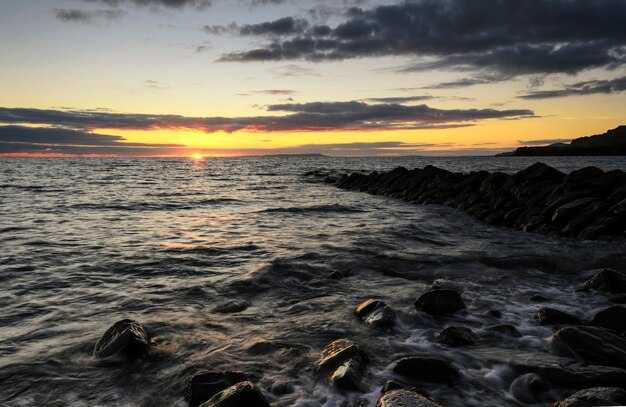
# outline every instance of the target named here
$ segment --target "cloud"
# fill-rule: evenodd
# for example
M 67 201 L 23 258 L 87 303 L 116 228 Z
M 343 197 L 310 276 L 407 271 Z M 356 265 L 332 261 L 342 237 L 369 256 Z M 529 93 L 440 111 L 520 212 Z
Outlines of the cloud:
M 521 0 L 517 1 L 497 0 L 413 0 L 393 5 L 382 5 L 367 9 L 356 7 L 349 9 L 342 22 L 322 34 L 314 23 L 300 24 L 298 30 L 285 30 L 286 38 L 275 38 L 261 47 L 222 55 L 219 61 L 234 62 L 296 60 L 323 61 L 382 56 L 403 56 L 418 58 L 405 69 L 418 71 L 437 69 L 465 71 L 479 71 L 512 77 L 519 75 L 561 73 L 574 74 L 583 70 L 597 67 L 612 68 L 623 65 L 626 59 L 626 32 L 623 28 L 626 12 L 623 0 Z M 256 35 L 252 29 L 247 35 Z
M 201 29 L 208 34 L 217 35 L 229 34 L 245 36 L 284 36 L 297 35 L 303 33 L 307 30 L 309 23 L 303 19 L 298 19 L 291 17 L 286 17 L 275 20 L 256 24 L 251 24 L 239 25 L 233 22 L 227 25 L 205 25 Z M 314 29 L 320 30 L 314 26 Z
M 570 139 L 542 139 L 538 140 L 518 140 L 518 144 L 528 146 L 542 146 L 559 143 L 568 143 L 572 140 Z
M 314 70 L 297 64 L 288 64 L 284 65 L 275 67 L 269 69 L 269 71 L 278 77 L 292 77 L 315 76 L 321 76 L 321 74 Z
M 269 112 L 278 112 L 282 115 L 247 116 L 243 117 L 189 117 L 174 115 L 131 114 L 84 110 L 49 110 L 26 108 L 0 108 L 0 123 L 13 124 L 44 125 L 86 131 L 101 129 L 136 130 L 175 129 L 187 129 L 211 133 L 220 131 L 233 132 L 243 130 L 265 132 L 356 130 L 434 129 L 451 128 L 471 125 L 481 120 L 498 119 L 515 119 L 536 117 L 532 111 L 524 109 L 506 110 L 484 109 L 437 109 L 425 105 L 407 106 L 399 104 L 369 104 L 362 102 L 352 101 L 350 102 L 317 102 L 300 104 L 290 103 L 269 105 L 265 108 Z
M 366 101 L 380 103 L 393 103 L 400 104 L 410 102 L 429 100 L 436 99 L 436 97 L 427 95 L 423 95 L 419 96 L 395 97 L 389 97 L 371 98 L 365 99 Z
M 83 0 L 81 1 L 92 3 L 101 3 L 106 4 L 112 7 L 119 7 L 123 5 L 130 4 L 141 7 L 166 8 L 179 8 L 190 7 L 198 9 L 206 8 L 212 4 L 212 0 Z
M 117 19 L 123 16 L 124 12 L 120 10 L 103 10 L 87 11 L 75 9 L 53 9 L 52 11 L 56 18 L 61 21 L 68 22 L 91 23 L 95 19 L 101 19 L 112 20 Z
M 490 84 L 509 79 L 509 76 L 499 75 L 495 75 L 483 74 L 457 80 L 450 81 L 437 83 L 431 85 L 425 86 L 421 89 L 449 89 L 460 88 L 478 85 L 486 84 Z M 401 70 L 408 71 L 413 69 L 410 67 L 405 67 Z
M 266 90 L 253 91 L 254 94 L 255 93 L 270 95 L 292 95 L 298 92 L 294 90 L 284 89 L 270 89 Z
M 524 99 L 545 99 L 570 96 L 579 96 L 595 94 L 609 94 L 620 93 L 626 91 L 626 76 L 622 76 L 614 79 L 606 80 L 596 80 L 580 82 L 554 90 L 544 90 L 531 92 L 518 97 Z

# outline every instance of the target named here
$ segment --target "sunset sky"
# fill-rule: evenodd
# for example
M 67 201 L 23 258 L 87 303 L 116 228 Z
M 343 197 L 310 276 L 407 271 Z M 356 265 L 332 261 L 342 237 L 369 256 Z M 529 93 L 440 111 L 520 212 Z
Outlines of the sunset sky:
M 0 2 L 0 155 L 94 155 L 154 156 L 181 155 L 248 155 L 294 153 L 320 153 L 330 155 L 490 155 L 522 145 L 545 144 L 603 132 L 626 122 L 626 0 L 317 0 L 24 0 Z

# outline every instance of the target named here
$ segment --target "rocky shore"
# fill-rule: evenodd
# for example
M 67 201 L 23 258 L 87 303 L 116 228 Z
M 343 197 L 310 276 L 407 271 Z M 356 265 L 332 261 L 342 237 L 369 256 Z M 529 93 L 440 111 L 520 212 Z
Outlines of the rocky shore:
M 626 238 L 626 172 L 615 170 L 606 172 L 596 167 L 588 167 L 566 174 L 545 164 L 537 163 L 512 175 L 499 172 L 480 171 L 468 173 L 455 173 L 432 166 L 410 170 L 400 167 L 388 172 L 354 173 L 347 175 L 328 174 L 322 171 L 309 172 L 307 176 L 316 177 L 343 189 L 393 197 L 419 204 L 439 204 L 462 210 L 490 224 L 532 232 L 593 240 L 600 239 L 614 240 Z
M 514 405 L 532 405 L 554 401 L 554 394 L 567 394 L 566 399 L 552 403 L 553 407 L 609 405 L 625 405 L 626 398 L 626 306 L 617 304 L 626 303 L 626 273 L 606 269 L 595 273 L 576 290 L 603 295 L 611 305 L 596 312 L 588 321 L 548 306 L 541 307 L 534 317 L 535 323 L 552 327 L 554 334 L 546 339 L 554 357 L 548 361 L 527 359 L 507 349 L 508 357 L 498 362 L 506 365 L 515 377 L 507 393 L 515 399 Z M 472 321 L 472 310 L 466 307 L 464 289 L 453 281 L 435 280 L 427 290 L 419 294 L 412 307 L 407 303 L 407 310 L 395 310 L 381 300 L 371 298 L 353 309 L 354 317 L 367 326 L 373 337 L 384 337 L 398 322 L 398 312 L 411 312 L 417 316 L 437 320 L 442 328 L 432 339 L 451 349 L 477 349 L 486 344 L 494 346 L 505 339 L 522 341 L 522 335 L 515 326 L 502 323 L 473 329 L 458 323 Z M 444 405 L 426 392 L 422 386 L 463 386 L 466 369 L 474 363 L 470 360 L 449 358 L 434 352 L 429 354 L 417 353 L 401 355 L 385 362 L 393 378 L 380 383 L 375 407 L 440 407 Z M 199 371 L 187 379 L 187 386 L 179 391 L 189 407 L 268 407 L 289 389 L 278 385 L 263 390 L 258 384 L 260 377 L 237 371 Z M 357 395 L 373 392 L 363 386 L 364 378 L 373 375 L 371 361 L 376 355 L 351 338 L 340 338 L 328 343 L 321 351 L 310 371 L 329 388 L 354 395 L 353 401 L 344 403 L 344 407 L 374 407 L 369 399 Z M 160 346 L 151 340 L 147 330 L 138 322 L 126 319 L 116 323 L 109 328 L 95 346 L 94 357 L 107 360 L 115 359 L 120 363 L 137 363 L 152 357 Z M 550 303 L 550 299 L 534 295 L 529 301 Z M 494 309 L 490 314 L 497 320 L 499 312 Z M 500 357 L 492 351 L 489 357 L 495 360 Z M 449 324 L 453 316 L 456 324 Z

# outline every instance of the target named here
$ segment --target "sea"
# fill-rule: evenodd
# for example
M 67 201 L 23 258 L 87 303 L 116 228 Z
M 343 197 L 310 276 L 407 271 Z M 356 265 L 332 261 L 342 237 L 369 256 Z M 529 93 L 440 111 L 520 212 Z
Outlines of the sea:
M 374 406 L 386 379 L 403 380 L 391 371 L 392 362 L 405 355 L 422 354 L 449 358 L 462 373 L 457 385 L 419 384 L 432 398 L 448 406 L 494 406 L 545 405 L 572 393 L 567 389 L 549 389 L 538 399 L 527 396 L 512 363 L 545 364 L 560 363 L 548 343 L 556 328 L 537 324 L 532 317 L 541 305 L 528 299 L 535 293 L 547 297 L 554 307 L 587 318 L 606 305 L 606 296 L 574 291 L 595 270 L 606 268 L 626 269 L 626 245 L 622 242 L 587 241 L 538 235 L 488 225 L 462 212 L 438 205 L 421 206 L 391 198 L 341 190 L 304 175 L 314 169 L 342 173 L 434 165 L 454 171 L 490 170 L 514 173 L 540 160 L 566 173 L 591 164 L 605 170 L 626 169 L 626 157 L 416 157 L 394 158 L 252 157 L 191 159 L 187 158 L 0 158 L 0 406 L 187 406 L 182 394 L 190 377 L 202 371 L 242 371 L 249 375 L 274 406 L 325 407 Z M 315 372 L 322 348 L 337 338 L 349 338 L 361 344 L 371 359 L 359 392 L 344 392 L 331 386 Z M 157 344 L 148 358 L 123 362 L 94 359 L 93 346 L 110 325 L 127 317 L 142 323 Z M 468 311 L 448 318 L 433 318 L 415 310 L 413 302 L 436 279 L 448 279 L 461 286 Z M 500 323 L 514 324 L 523 336 L 464 348 L 451 348 L 436 341 L 435 334 L 448 325 L 464 325 L 479 333 L 487 326 Z M 368 298 L 382 299 L 399 313 L 395 329 L 377 330 L 365 325 L 354 315 L 355 307 Z

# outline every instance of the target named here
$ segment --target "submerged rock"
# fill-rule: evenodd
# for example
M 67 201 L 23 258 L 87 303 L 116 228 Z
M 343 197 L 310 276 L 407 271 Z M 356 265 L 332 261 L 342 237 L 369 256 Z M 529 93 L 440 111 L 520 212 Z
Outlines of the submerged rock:
M 410 390 L 400 389 L 392 390 L 385 393 L 380 396 L 375 407 L 442 407 L 442 405 L 428 398 Z
M 185 399 L 188 403 L 189 407 L 197 407 L 208 400 L 215 395 L 231 386 L 248 380 L 247 376 L 240 372 L 205 372 L 194 376 L 189 382 L 185 391 Z
M 258 387 L 248 381 L 243 381 L 227 388 L 213 396 L 206 402 L 201 405 L 201 407 L 270 407 L 269 403 Z
M 430 315 L 440 316 L 457 312 L 466 308 L 461 295 L 456 290 L 448 289 L 439 289 L 426 292 L 416 299 L 414 305 L 417 310 L 422 310 Z
M 459 380 L 460 374 L 457 368 L 450 362 L 444 359 L 439 358 L 413 356 L 402 358 L 396 361 L 391 369 L 396 373 L 411 379 L 424 382 L 445 383 L 451 384 Z
M 616 331 L 618 333 L 626 332 L 626 306 L 615 305 L 604 309 L 596 313 L 592 318 L 590 322 L 593 325 Z
M 549 299 L 540 294 L 534 294 L 530 297 L 530 301 L 535 302 L 545 302 L 549 301 Z
M 101 358 L 105 358 L 117 354 L 123 354 L 129 357 L 139 357 L 144 356 L 152 343 L 148 335 L 142 325 L 134 320 L 126 319 L 117 322 L 108 329 L 99 340 L 94 347 L 94 356 Z
M 474 334 L 472 330 L 466 327 L 451 326 L 444 329 L 436 334 L 436 338 L 441 342 L 450 346 L 456 346 L 471 345 L 475 343 L 477 339 L 476 335 Z
M 621 294 L 626 293 L 626 274 L 610 269 L 604 269 L 583 283 L 579 290 L 583 291 L 594 290 L 617 294 Z
M 358 390 L 367 363 L 369 363 L 369 358 L 360 345 L 348 339 L 339 339 L 326 346 L 322 352 L 321 357 L 318 363 L 318 370 L 321 374 L 326 376 L 326 380 L 340 388 L 348 390 Z
M 552 308 L 545 307 L 538 310 L 534 317 L 538 322 L 544 325 L 551 324 L 567 324 L 578 325 L 583 322 L 577 316 L 560 311 Z
M 560 402 L 552 404 L 552 407 L 580 407 L 603 406 L 621 406 L 626 405 L 626 392 L 624 389 L 613 387 L 596 387 L 579 391 L 571 395 L 571 396 Z
M 534 373 L 528 373 L 520 376 L 512 382 L 509 388 L 509 392 L 519 401 L 526 404 L 533 404 L 538 402 L 541 400 L 543 393 L 550 389 L 550 385 L 540 376 Z
M 551 343 L 553 347 L 557 352 L 593 363 L 623 368 L 626 368 L 626 338 L 621 337 L 610 331 L 603 328 L 588 326 L 578 326 L 576 327 L 568 327 L 560 329 L 551 339 Z
M 522 336 L 515 326 L 508 324 L 500 324 L 496 325 L 493 325 L 485 328 L 486 331 L 493 332 L 503 335 L 518 338 Z
M 358 306 L 355 311 L 356 315 L 364 321 L 368 325 L 381 328 L 394 326 L 395 322 L 396 314 L 394 310 L 381 300 L 369 299 Z

